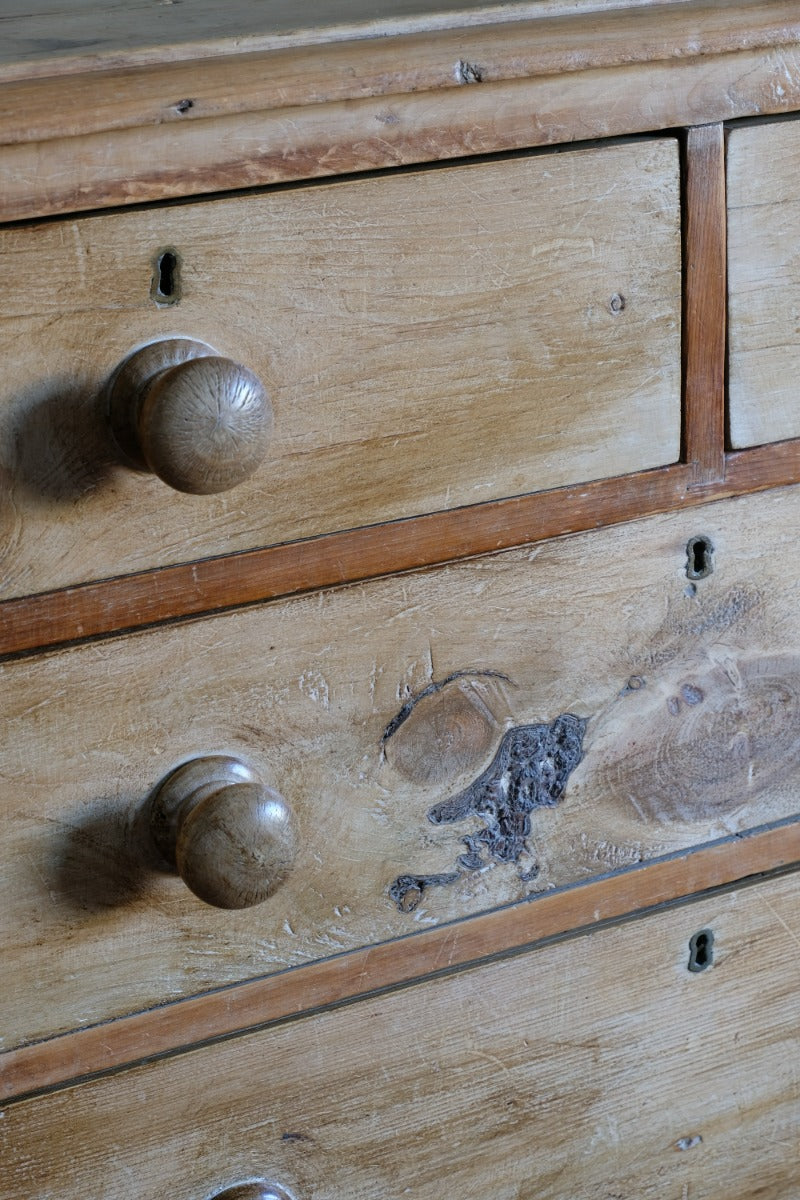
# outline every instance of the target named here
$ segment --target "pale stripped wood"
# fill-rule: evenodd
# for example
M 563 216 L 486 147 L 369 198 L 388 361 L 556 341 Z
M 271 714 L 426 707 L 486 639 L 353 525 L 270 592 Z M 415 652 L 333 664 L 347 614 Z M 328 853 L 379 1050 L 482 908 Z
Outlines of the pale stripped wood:
M 724 479 L 725 424 L 726 296 L 726 234 L 725 131 L 721 123 L 692 128 L 687 133 L 684 179 L 684 455 L 693 468 L 695 484 L 701 486 Z
M 534 905 L 525 901 L 431 928 L 409 937 L 389 940 L 227 988 L 217 989 L 5 1052 L 0 1070 L 0 1101 L 23 1097 L 213 1040 L 257 1026 L 262 1027 L 415 982 L 460 967 L 541 945 L 557 937 L 591 930 L 702 893 L 767 877 L 800 866 L 800 819 L 795 817 L 655 860 L 539 896 Z
M 186 59 L 292 46 L 325 45 L 352 38 L 364 41 L 364 58 L 383 39 L 393 36 L 486 26 L 505 22 L 566 16 L 584 18 L 603 11 L 648 8 L 664 0 L 522 0 L 500 3 L 483 0 L 378 0 L 314 0 L 313 4 L 299 5 L 293 0 L 229 0 L 222 6 L 215 0 L 60 0 L 34 0 L 26 4 L 5 0 L 0 8 L 0 79 L 27 77 L 102 70 L 121 65 L 173 62 Z M 681 7 L 693 0 L 671 0 L 671 7 Z
M 4 343 L 10 347 L 0 388 L 0 513 L 3 526 L 2 595 L 18 596 L 92 579 L 665 464 L 679 455 L 680 267 L 677 147 L 673 139 L 659 139 L 558 155 L 542 155 L 0 232 Z M 274 429 L 267 461 L 246 483 L 219 497 L 182 497 L 157 480 L 116 467 L 97 402 L 116 363 L 143 341 L 178 334 L 196 337 L 259 374 L 274 404 Z M 150 296 L 154 260 L 167 247 L 180 257 L 180 303 L 160 308 Z
M 461 12 L 457 29 L 427 14 L 425 32 L 381 31 L 381 35 L 326 41 L 332 32 L 315 26 L 316 41 L 292 46 L 293 37 L 282 38 L 273 49 L 249 50 L 238 41 L 232 46 L 213 43 L 210 57 L 201 57 L 202 46 L 180 47 L 174 41 L 146 64 L 108 67 L 101 71 L 96 57 L 65 74 L 53 75 L 72 61 L 60 55 L 50 59 L 47 79 L 38 78 L 32 63 L 18 79 L 3 82 L 4 70 L 0 65 L 0 145 L 73 137 L 91 133 L 170 123 L 173 127 L 224 116 L 376 97 L 389 97 L 392 104 L 410 93 L 458 90 L 465 114 L 475 101 L 475 83 L 493 85 L 513 79 L 534 79 L 604 69 L 609 87 L 615 70 L 627 65 L 687 61 L 697 65 L 744 49 L 772 52 L 791 48 L 800 36 L 796 8 L 785 0 L 724 6 L 684 0 L 637 10 L 604 7 L 600 13 L 570 4 L 570 20 L 552 14 L 550 5 L 537 4 L 524 22 L 509 8 Z M 218 20 L 224 21 L 232 10 L 218 8 Z M 265 9 L 249 5 L 251 17 Z M 21 63 L 5 69 L 21 72 Z
M 412 1195 L 423 1200 L 441 1200 L 442 1194 L 474 1197 L 605 1200 L 609 1197 L 785 1200 L 800 1190 L 800 1166 L 796 1155 L 798 1095 L 798 877 L 792 876 L 695 903 L 516 958 L 211 1047 L 5 1109 L 0 1125 L 7 1200 L 76 1200 L 90 1194 L 110 1200 L 202 1200 L 239 1181 L 266 1177 L 306 1200 L 367 1200 Z M 704 929 L 713 935 L 713 964 L 700 974 L 689 972 L 690 938 Z
M 729 353 L 730 431 L 733 447 L 744 447 L 800 436 L 800 407 L 796 383 L 800 362 L 797 310 L 800 303 L 800 269 L 796 249 L 800 232 L 800 125 L 794 120 L 784 123 L 753 125 L 731 131 L 728 144 L 729 266 Z
M 457 918 L 794 814 L 800 797 L 800 745 L 796 735 L 800 690 L 800 612 L 796 533 L 800 490 L 788 488 L 503 554 L 93 645 L 2 667 L 4 778 L 0 807 L 6 867 L 0 904 L 6 968 L 1 1022 L 8 1048 L 23 1042 Z M 300 846 L 293 873 L 265 905 L 239 913 L 218 912 L 195 900 L 180 881 L 154 872 L 141 825 L 145 797 L 171 767 L 191 756 L 218 752 L 238 754 L 293 807 Z M 529 849 L 518 861 L 472 870 L 460 866 L 464 835 L 481 827 L 477 817 L 433 826 L 427 812 L 479 777 L 510 725 L 549 723 L 566 712 L 588 719 L 583 760 L 571 776 L 562 802 L 533 813 Z M 459 874 L 451 885 L 423 888 L 414 911 L 399 911 L 388 890 L 399 875 Z M 713 543 L 714 573 L 692 585 L 686 580 L 687 541 L 697 534 Z M 406 721 L 395 721 L 406 702 L 457 672 L 467 673 L 419 699 Z M 396 749 L 404 743 L 439 762 L 422 771 Z

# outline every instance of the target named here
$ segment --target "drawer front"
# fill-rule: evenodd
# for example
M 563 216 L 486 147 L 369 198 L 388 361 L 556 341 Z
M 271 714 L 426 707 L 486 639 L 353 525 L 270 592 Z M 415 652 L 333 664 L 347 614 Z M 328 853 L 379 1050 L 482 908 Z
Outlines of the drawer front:
M 5 355 L 0 395 L 0 505 L 4 527 L 2 596 L 22 595 L 91 579 L 662 465 L 678 459 L 680 424 L 680 239 L 678 157 L 675 139 L 661 138 L 599 148 L 456 166 L 14 229 L 0 233 Z M 247 481 L 220 495 L 197 496 L 174 491 L 158 478 L 119 467 L 106 432 L 100 397 L 116 365 L 141 343 L 178 336 L 198 339 L 258 374 L 272 398 L 273 428 L 266 460 Z
M 800 407 L 795 380 L 800 369 L 800 335 L 797 316 L 800 305 L 800 262 L 797 249 L 800 239 L 800 124 L 794 120 L 777 123 L 760 123 L 731 130 L 727 156 L 729 220 L 729 339 L 730 437 L 735 448 L 800 437 Z
M 0 1123 L 7 1200 L 70 1200 L 92 1194 L 110 1200 L 206 1200 L 245 1179 L 266 1178 L 284 1187 L 295 1200 L 325 1200 L 492 1195 L 500 1200 L 622 1197 L 785 1200 L 800 1190 L 797 1144 L 797 998 L 800 976 L 795 938 L 800 900 L 797 876 L 789 876 L 469 971 L 10 1107 Z
M 446 567 L 256 608 L 0 666 L 0 705 L 5 741 L 0 800 L 3 870 L 0 912 L 6 969 L 0 1002 L 6 1047 L 240 979 L 254 977 L 504 904 L 796 813 L 800 791 L 800 578 L 796 532 L 800 518 L 800 488 L 712 505 Z M 182 881 L 157 869 L 147 830 L 147 797 L 176 764 L 207 754 L 237 755 L 293 809 L 297 848 L 294 866 L 276 892 L 257 907 L 228 912 L 197 900 Z

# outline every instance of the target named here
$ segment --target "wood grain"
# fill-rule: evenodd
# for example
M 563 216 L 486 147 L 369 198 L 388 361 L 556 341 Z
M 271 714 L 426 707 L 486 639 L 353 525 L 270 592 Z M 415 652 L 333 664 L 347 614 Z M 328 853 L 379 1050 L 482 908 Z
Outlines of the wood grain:
M 272 407 L 263 385 L 255 374 L 231 360 L 214 354 L 207 345 L 184 338 L 163 338 L 138 350 L 119 367 L 109 388 L 106 412 L 111 432 L 123 462 L 137 470 L 154 473 L 171 488 L 197 495 L 213 494 L 234 488 L 252 475 L 268 455 L 272 425 Z
M 800 481 L 800 439 L 792 439 L 726 455 L 726 485 L 736 494 L 772 487 L 780 487 Z
M 794 121 L 733 129 L 728 142 L 730 342 L 730 440 L 735 448 L 800 437 L 800 417 L 795 380 L 800 364 L 800 351 L 795 314 L 800 298 L 800 275 L 795 250 L 800 229 L 798 124 Z
M 576 934 L 591 932 L 611 923 L 695 896 L 795 868 L 800 861 L 800 823 L 795 819 L 637 866 L 622 868 L 607 876 L 538 896 L 535 903 L 524 902 L 418 932 L 411 937 L 391 940 L 176 1002 L 5 1052 L 0 1060 L 0 1102 L 68 1085 L 72 1081 L 116 1071 L 137 1062 L 175 1053 L 187 1047 L 222 1039 L 253 1027 L 265 1027 L 374 994 L 399 988 L 463 967 L 509 955 Z
M 243 1179 L 272 1178 L 295 1196 L 349 1198 L 408 1194 L 438 1200 L 444 1179 L 455 1194 L 563 1200 L 563 1196 L 692 1196 L 705 1200 L 750 1196 L 782 1200 L 800 1187 L 796 1142 L 798 1036 L 795 1001 L 799 980 L 795 937 L 797 876 L 694 902 L 685 907 L 348 1007 L 6 1108 L 0 1127 L 8 1200 L 28 1200 L 33 1186 L 41 1200 L 75 1200 L 91 1190 L 111 1200 L 206 1197 Z M 688 970 L 690 940 L 701 929 L 713 936 L 713 965 L 698 974 Z
M 561 154 L 537 155 L 418 172 L 0 232 L 0 268 L 5 300 L 1 325 L 12 349 L 0 388 L 0 509 L 4 524 L 2 591 L 6 598 L 134 571 L 662 465 L 678 459 L 680 431 L 680 252 L 677 142 L 665 137 Z M 199 339 L 258 374 L 273 402 L 274 426 L 266 463 L 230 494 L 199 498 L 170 493 L 160 481 L 116 466 L 102 418 L 102 390 L 117 364 L 139 343 L 179 335 Z M 180 262 L 180 303 L 159 306 L 150 295 L 154 264 L 167 246 Z
M 130 37 L 127 46 L 100 50 L 96 25 L 91 56 L 75 55 L 75 48 L 55 50 L 38 59 L 21 53 L 16 61 L 9 60 L 14 45 L 5 28 L 8 62 L 0 61 L 0 145 L 39 141 L 166 123 L 183 124 L 232 114 L 280 109 L 441 90 L 545 76 L 734 53 L 745 48 L 772 52 L 794 46 L 800 29 L 795 9 L 785 2 L 720 6 L 688 0 L 673 4 L 571 3 L 559 6 L 538 0 L 535 4 L 467 7 L 421 13 L 414 33 L 414 19 L 403 18 L 397 5 L 366 28 L 324 27 L 318 3 L 313 10 L 313 29 L 300 29 L 305 10 L 292 10 L 293 29 L 231 41 L 187 40 L 186 13 L 166 43 L 135 50 Z M 249 21 L 263 20 L 269 6 L 246 4 Z M 114 8 L 112 21 L 139 17 L 135 7 Z M 213 12 L 219 23 L 235 18 L 234 5 Z M 162 21 L 175 17 L 175 6 L 163 6 L 155 15 Z M 154 33 L 138 26 L 132 33 L 146 39 Z M 66 23 L 77 12 L 73 5 L 62 17 Z M 109 13 L 104 9 L 106 38 L 110 32 Z M 25 33 L 30 38 L 35 24 L 28 18 Z M 43 55 L 43 39 L 35 47 Z
M 800 482 L 800 441 L 795 440 L 726 455 L 724 480 L 697 487 L 692 468 L 683 464 L 650 472 L 474 506 L 399 522 L 329 535 L 316 539 L 152 571 L 0 603 L 0 653 L 6 660 L 36 650 L 142 628 L 164 622 L 433 565 L 611 525 L 649 515 Z
M 4 108 L 17 114 L 10 122 L 10 143 L 0 149 L 0 219 L 8 221 L 414 163 L 790 111 L 800 105 L 800 32 L 793 4 L 682 4 L 562 19 L 548 30 L 540 23 L 482 28 L 476 44 L 459 29 L 437 46 L 435 61 L 416 74 L 418 44 L 409 56 L 410 75 L 369 55 L 387 55 L 386 41 L 354 42 L 355 58 L 341 50 L 333 73 L 351 88 L 346 97 L 324 99 L 328 47 L 316 48 L 305 66 L 293 60 L 277 67 L 279 80 L 288 74 L 304 80 L 304 91 L 286 87 L 287 107 L 273 106 L 261 61 L 243 62 L 244 98 L 239 105 L 223 98 L 238 91 L 238 57 L 210 69 L 208 97 L 203 99 L 204 59 L 193 67 L 193 78 L 176 77 L 186 95 L 174 90 L 171 71 L 161 67 L 151 90 L 145 80 L 122 75 L 119 105 L 114 71 L 89 73 L 82 89 L 78 80 L 9 83 Z M 30 132 L 18 114 L 32 112 Z M 53 125 L 53 114 L 64 112 L 63 127 Z M 35 139 L 47 134 L 47 153 Z M 361 93 L 362 77 L 375 94 Z M 455 74 L 468 82 L 452 86 Z
M 797 811 L 800 636 L 796 535 L 800 489 L 786 489 L 461 563 L 7 664 L 0 675 L 5 748 L 0 810 L 6 867 L 0 904 L 7 970 L 2 1019 L 7 1047 L 445 922 L 790 816 Z M 299 851 L 293 872 L 265 906 L 228 915 L 204 906 L 154 863 L 142 825 L 148 794 L 173 766 L 198 754 L 231 753 L 248 763 L 292 806 Z M 484 775 L 507 734 L 528 727 L 532 750 L 519 782 L 531 805 L 488 821 L 477 807 L 462 813 L 456 799 Z M 699 534 L 711 543 L 714 573 L 692 584 L 687 578 L 687 543 Z M 581 761 L 566 763 L 560 734 L 570 723 L 581 722 Z M 474 738 L 462 718 L 467 694 L 487 736 Z M 435 759 L 424 776 L 406 765 L 416 752 Z M 562 763 L 559 787 L 537 762 Z
M 144 627 L 178 617 L 185 617 L 432 565 L 611 524 L 701 501 L 700 493 L 690 491 L 691 470 L 683 465 L 626 477 L 623 488 L 619 479 L 607 480 L 390 523 L 325 536 L 316 539 L 140 573 L 0 603 L 0 652 L 6 659 L 33 650 Z M 760 471 L 748 472 L 746 490 L 773 483 L 772 466 L 762 460 Z M 781 482 L 792 482 L 800 473 L 797 462 L 784 459 Z
M 687 131 L 684 182 L 684 319 L 683 332 L 685 460 L 692 465 L 696 484 L 701 486 L 723 478 L 725 443 L 726 305 L 726 231 L 725 146 L 723 125 L 698 126 Z

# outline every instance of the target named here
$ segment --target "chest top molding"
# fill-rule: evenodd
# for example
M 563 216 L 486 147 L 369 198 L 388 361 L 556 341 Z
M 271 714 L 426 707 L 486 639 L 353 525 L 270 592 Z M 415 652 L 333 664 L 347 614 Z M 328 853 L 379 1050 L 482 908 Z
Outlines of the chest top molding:
M 7 221 L 387 167 L 800 110 L 800 14 L 795 3 L 692 0 L 653 4 L 645 0 L 534 0 L 528 3 L 483 5 L 445 0 L 435 7 L 413 0 L 386 6 L 382 17 L 364 0 L 330 0 L 313 6 L 313 20 L 287 0 L 221 6 L 202 0 L 140 0 L 135 4 L 65 3 L 0 13 L 0 220 Z

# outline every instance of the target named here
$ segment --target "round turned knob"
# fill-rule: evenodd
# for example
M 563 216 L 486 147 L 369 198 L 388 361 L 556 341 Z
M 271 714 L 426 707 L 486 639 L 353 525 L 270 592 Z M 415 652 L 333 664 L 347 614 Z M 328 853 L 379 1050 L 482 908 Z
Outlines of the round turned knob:
M 211 1200 L 292 1200 L 291 1196 L 280 1186 L 263 1181 L 250 1181 L 248 1182 L 234 1185 L 220 1192 L 214 1194 Z
M 291 812 L 281 795 L 263 784 L 249 767 L 233 757 L 218 755 L 193 759 L 171 772 L 156 789 L 151 802 L 151 830 L 158 849 L 195 895 L 209 904 L 226 909 L 248 908 L 262 902 L 276 890 L 292 868 L 296 852 L 296 836 Z
M 135 469 L 154 473 L 176 490 L 197 494 L 225 492 L 250 477 L 266 456 L 272 425 L 272 408 L 262 383 L 251 370 L 217 354 L 212 347 L 190 338 L 175 338 L 156 342 L 132 353 L 117 369 L 109 384 L 107 407 L 111 430 L 126 463 Z

